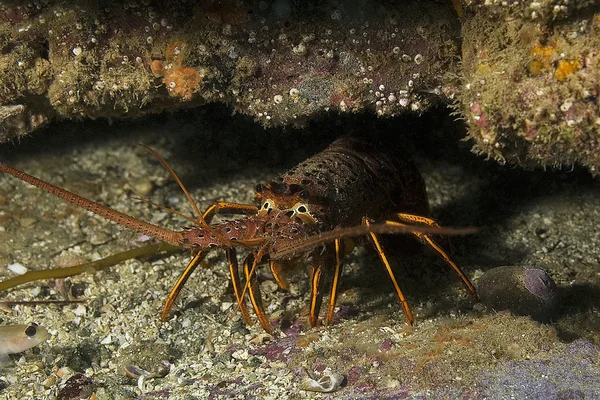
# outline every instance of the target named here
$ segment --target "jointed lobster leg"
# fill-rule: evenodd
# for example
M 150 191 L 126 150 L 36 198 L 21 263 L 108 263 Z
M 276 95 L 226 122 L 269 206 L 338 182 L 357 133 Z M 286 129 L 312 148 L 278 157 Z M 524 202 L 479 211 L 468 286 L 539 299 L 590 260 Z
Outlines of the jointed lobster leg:
M 258 280 L 253 270 L 255 265 L 255 255 L 250 252 L 244 261 L 244 272 L 246 279 L 246 285 L 251 302 L 260 324 L 266 332 L 272 334 L 273 330 L 270 322 L 264 310 Z M 241 296 L 245 295 L 243 290 Z
M 206 256 L 210 250 L 205 250 L 197 253 L 194 257 L 190 262 L 173 287 L 166 300 L 161 315 L 161 319 L 166 322 L 169 319 L 171 310 L 173 305 L 184 285 L 198 265 Z
M 383 248 L 377 235 L 371 232 L 369 235 L 374 246 L 389 275 L 394 287 L 395 291 L 400 302 L 408 322 L 412 326 L 414 319 L 411 309 L 398 284 L 389 262 L 384 252 Z M 369 227 L 370 223 L 367 217 L 363 217 L 363 224 Z
M 241 313 L 244 320 L 248 325 L 253 325 L 249 315 L 245 300 L 242 296 L 243 286 L 240 279 L 239 274 L 239 270 L 236 251 L 234 248 L 226 250 L 229 267 L 233 288 L 237 303 Z
M 217 214 L 256 214 L 258 210 L 256 206 L 247 204 L 227 202 L 218 201 L 214 203 L 207 208 L 202 215 L 204 220 L 210 222 L 213 216 Z
M 340 278 L 342 273 L 343 259 L 345 255 L 345 243 L 340 239 L 336 239 L 334 243 L 335 249 L 335 263 L 334 272 L 329 303 L 328 312 L 326 318 L 326 323 L 330 324 L 332 320 L 337 299 L 337 291 Z
M 310 298 L 310 311 L 309 318 L 311 326 L 316 326 L 319 321 L 319 313 L 321 309 L 321 303 L 323 296 L 323 282 L 321 278 L 324 270 L 328 275 L 333 271 L 333 280 L 331 284 L 331 290 L 329 298 L 329 307 L 327 311 L 326 323 L 329 324 L 333 318 L 333 314 L 335 307 L 335 303 L 337 299 L 337 292 L 338 286 L 342 272 L 342 267 L 344 260 L 345 250 L 345 243 L 340 239 L 336 239 L 332 245 L 327 246 L 324 253 L 319 258 L 319 263 L 315 266 L 311 267 L 310 274 L 311 285 Z
M 309 319 L 312 326 L 317 326 L 322 301 L 324 284 L 322 279 L 323 271 L 329 276 L 333 271 L 333 278 L 330 295 L 328 311 L 325 323 L 329 324 L 332 320 L 337 296 L 337 290 L 342 270 L 343 260 L 345 253 L 345 243 L 340 239 L 336 239 L 333 244 L 326 247 L 325 251 L 317 260 L 317 264 L 311 268 L 310 274 L 311 276 L 311 301 Z
M 310 272 L 311 290 L 310 289 L 311 297 L 309 315 L 309 321 L 312 326 L 316 326 L 318 322 L 318 318 L 320 309 L 322 302 L 323 290 L 323 282 L 321 279 L 324 267 L 323 261 L 322 259 L 320 263 L 310 268 Z
M 272 273 L 276 282 L 280 288 L 285 290 L 289 289 L 289 284 L 285 278 L 284 274 L 284 270 L 286 266 L 281 262 L 273 260 L 269 260 L 269 266 Z
M 440 245 L 435 242 L 429 235 L 418 232 L 412 232 L 412 234 L 422 242 L 427 245 L 439 254 L 451 268 L 455 271 L 462 281 L 471 295 L 476 296 L 476 292 L 472 284 L 463 272 L 443 249 Z M 398 213 L 394 215 L 402 222 L 408 222 L 421 224 L 434 227 L 439 227 L 439 224 L 435 220 L 425 217 L 417 215 L 402 213 Z

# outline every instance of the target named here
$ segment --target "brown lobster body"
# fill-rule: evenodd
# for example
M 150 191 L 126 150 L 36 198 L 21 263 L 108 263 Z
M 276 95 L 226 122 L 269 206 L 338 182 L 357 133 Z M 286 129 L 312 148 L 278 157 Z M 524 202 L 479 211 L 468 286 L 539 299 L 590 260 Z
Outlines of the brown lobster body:
M 323 151 L 302 162 L 283 174 L 278 181 L 268 184 L 277 195 L 286 198 L 293 196 L 290 189 L 297 191 L 307 190 L 309 195 L 307 203 L 321 231 L 327 231 L 339 226 L 353 226 L 361 224 L 362 218 L 366 216 L 375 220 L 386 219 L 392 211 L 428 215 L 429 208 L 424 181 L 413 162 L 398 149 L 377 145 L 357 137 L 345 136 L 335 141 Z
M 197 221 L 191 219 L 197 226 L 177 231 L 172 231 L 128 216 L 0 163 L 1 170 L 110 220 L 176 246 L 192 250 L 195 255 L 175 285 L 166 302 L 162 315 L 165 320 L 179 292 L 200 261 L 213 249 L 220 248 L 226 252 L 235 295 L 245 321 L 251 322 L 245 306 L 245 294 L 247 294 L 262 326 L 268 332 L 272 332 L 271 323 L 265 315 L 255 271 L 258 264 L 268 263 L 279 286 L 287 289 L 285 277 L 288 264 L 311 259 L 311 292 L 310 321 L 313 326 L 317 324 L 325 280 L 323 276 L 332 277 L 330 300 L 326 319 L 329 323 L 333 316 L 338 286 L 342 271 L 344 253 L 353 243 L 349 238 L 366 235 L 373 244 L 389 274 L 408 321 L 412 323 L 412 314 L 391 269 L 379 240 L 379 234 L 410 234 L 437 251 L 458 274 L 472 294 L 476 293 L 470 282 L 430 234 L 452 234 L 471 233 L 450 228 L 441 228 L 427 216 L 429 209 L 424 183 L 414 164 L 397 149 L 375 145 L 357 137 L 342 137 L 325 149 L 285 173 L 276 180 L 256 187 L 256 206 L 236 203 L 216 202 L 202 214 L 175 173 L 157 153 L 150 149 L 170 172 L 184 191 L 198 216 Z M 239 272 L 236 249 L 241 247 L 250 251 L 244 260 L 242 268 L 246 283 L 242 285 Z M 247 214 L 242 218 L 210 225 L 213 215 L 218 214 Z M 27 281 L 40 279 L 42 275 L 31 273 L 31 277 L 21 278 L 13 284 L 11 280 L 1 283 L 0 288 L 8 288 Z M 43 277 L 68 276 L 58 272 L 54 275 L 45 271 Z

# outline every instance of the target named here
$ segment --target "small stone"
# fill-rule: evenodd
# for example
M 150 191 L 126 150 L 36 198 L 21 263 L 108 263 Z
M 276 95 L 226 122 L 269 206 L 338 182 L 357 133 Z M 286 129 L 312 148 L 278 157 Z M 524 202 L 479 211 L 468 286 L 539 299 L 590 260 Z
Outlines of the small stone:
M 153 182 L 146 178 L 141 178 L 134 180 L 132 183 L 132 188 L 135 194 L 139 196 L 145 196 L 149 195 L 152 191 L 154 187 L 153 186 Z
M 486 271 L 477 282 L 479 299 L 489 308 L 496 311 L 507 310 L 516 315 L 527 315 L 540 322 L 548 322 L 556 312 L 560 303 L 558 289 L 555 283 L 545 271 L 534 267 L 514 266 L 502 266 Z
M 303 43 L 301 43 L 296 46 L 294 46 L 292 50 L 294 54 L 303 56 L 306 55 L 307 51 L 306 45 Z
M 26 273 L 28 270 L 26 267 L 21 264 L 17 263 L 11 263 L 13 264 L 8 264 L 7 269 L 12 272 L 18 275 L 22 275 Z
M 87 399 L 91 397 L 95 390 L 96 386 L 92 379 L 88 378 L 83 374 L 77 373 L 68 379 L 65 385 L 58 394 L 57 399 L 60 400 L 72 400 Z

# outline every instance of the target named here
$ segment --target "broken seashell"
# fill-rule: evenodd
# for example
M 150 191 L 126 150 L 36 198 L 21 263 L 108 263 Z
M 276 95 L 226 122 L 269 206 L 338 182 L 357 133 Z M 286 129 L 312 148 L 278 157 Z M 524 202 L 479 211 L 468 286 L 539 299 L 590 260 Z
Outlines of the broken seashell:
M 315 372 L 311 374 L 308 370 L 304 369 L 307 375 L 300 384 L 300 389 L 308 391 L 327 393 L 335 392 L 340 388 L 345 381 L 345 376 L 341 374 L 335 373 L 329 368 L 326 368 L 322 373 Z

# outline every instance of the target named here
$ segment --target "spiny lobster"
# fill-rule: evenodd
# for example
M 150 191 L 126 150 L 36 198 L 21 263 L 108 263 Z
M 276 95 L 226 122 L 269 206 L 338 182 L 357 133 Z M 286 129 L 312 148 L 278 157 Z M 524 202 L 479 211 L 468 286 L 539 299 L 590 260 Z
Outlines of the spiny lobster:
M 164 305 L 161 318 L 167 320 L 174 302 L 190 275 L 211 250 L 219 248 L 225 250 L 236 300 L 244 320 L 252 324 L 245 302 L 246 292 L 259 321 L 265 331 L 272 333 L 272 326 L 264 310 L 255 270 L 258 264 L 268 263 L 277 284 L 284 289 L 289 288 L 285 275 L 289 265 L 310 259 L 311 296 L 309 318 L 311 325 L 317 325 L 324 289 L 324 274 L 332 277 L 326 322 L 330 323 L 334 314 L 344 255 L 359 243 L 355 238 L 368 237 L 387 270 L 408 322 L 413 324 L 413 314 L 400 288 L 381 244 L 380 234 L 410 234 L 433 249 L 453 268 L 471 294 L 476 295 L 473 285 L 433 236 L 473 233 L 473 229 L 442 228 L 428 216 L 429 208 L 424 182 L 414 164 L 400 152 L 389 147 L 378 146 L 358 137 L 346 136 L 333 142 L 329 147 L 281 175 L 277 180 L 256 186 L 256 205 L 222 202 L 216 202 L 201 213 L 177 175 L 155 150 L 148 148 L 168 170 L 184 192 L 198 217 L 198 221 L 173 211 L 197 225 L 180 231 L 172 231 L 131 217 L 0 163 L 0 170 L 103 217 L 174 246 L 192 250 L 194 256 L 172 289 Z M 115 257 L 77 267 L 31 272 L 0 283 L 0 291 L 33 280 L 69 276 L 86 271 L 99 269 L 130 257 L 135 257 L 158 248 L 150 246 L 145 249 L 125 252 Z M 209 225 L 215 214 L 247 214 L 244 218 Z M 237 253 L 239 246 L 250 251 L 243 261 L 244 286 L 240 277 Z

